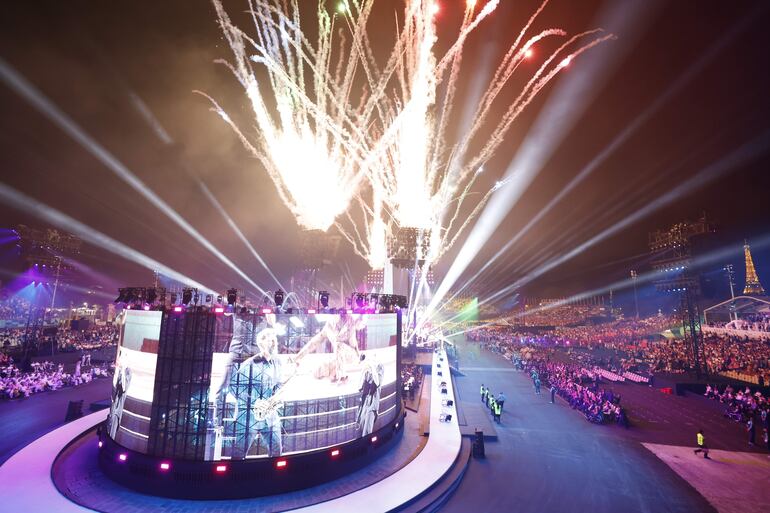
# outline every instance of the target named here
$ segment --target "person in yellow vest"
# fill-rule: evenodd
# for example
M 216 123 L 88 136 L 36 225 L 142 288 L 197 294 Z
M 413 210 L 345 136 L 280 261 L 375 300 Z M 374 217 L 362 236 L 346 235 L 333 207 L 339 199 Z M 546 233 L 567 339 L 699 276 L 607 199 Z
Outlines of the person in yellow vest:
M 693 451 L 696 455 L 703 451 L 704 455 L 704 459 L 710 459 L 708 455 L 709 454 L 709 450 L 705 442 L 705 437 L 702 429 L 697 432 L 697 444 L 698 448 Z
M 500 424 L 501 422 L 502 405 L 498 402 L 495 402 L 494 411 L 494 418 L 497 423 Z
M 482 382 L 480 390 L 482 404 L 486 402 L 486 391 L 485 386 Z

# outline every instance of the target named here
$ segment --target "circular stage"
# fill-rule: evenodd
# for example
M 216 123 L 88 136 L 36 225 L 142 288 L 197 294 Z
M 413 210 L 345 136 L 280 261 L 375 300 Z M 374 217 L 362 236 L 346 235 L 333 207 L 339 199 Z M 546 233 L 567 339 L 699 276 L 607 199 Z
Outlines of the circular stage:
M 73 502 L 95 511 L 153 511 L 172 508 L 181 512 L 200 512 L 209 511 L 213 508 L 225 508 L 229 511 L 282 511 L 302 508 L 334 499 L 361 490 L 398 472 L 418 455 L 427 440 L 418 433 L 419 429 L 417 416 L 408 416 L 405 420 L 405 427 L 398 438 L 394 439 L 392 447 L 377 458 L 376 462 L 336 480 L 294 492 L 247 499 L 217 500 L 198 501 L 151 496 L 137 492 L 114 482 L 101 471 L 97 462 L 99 449 L 94 428 L 82 434 L 60 453 L 54 463 L 51 473 L 54 484 L 59 492 Z
M 138 512 L 164 510 L 200 512 L 226 509 L 230 511 L 275 511 L 298 510 L 309 512 L 368 511 L 375 505 L 377 510 L 395 510 L 420 501 L 430 500 L 431 495 L 443 487 L 452 470 L 466 464 L 460 456 L 461 438 L 455 406 L 448 399 L 454 399 L 453 384 L 445 364 L 446 358 L 444 352 L 436 352 L 433 357 L 432 374 L 427 376 L 419 414 L 407 415 L 389 449 L 383 451 L 373 463 L 332 481 L 293 492 L 255 498 L 231 500 L 184 500 L 142 494 L 117 483 L 105 476 L 98 463 L 99 447 L 95 429 L 106 420 L 108 412 L 103 410 L 71 422 L 43 436 L 14 455 L 0 469 L 0 493 L 5 511 L 54 511 L 58 513 L 82 513 L 87 511 L 122 512 Z M 431 432 L 429 437 L 422 436 L 427 429 Z

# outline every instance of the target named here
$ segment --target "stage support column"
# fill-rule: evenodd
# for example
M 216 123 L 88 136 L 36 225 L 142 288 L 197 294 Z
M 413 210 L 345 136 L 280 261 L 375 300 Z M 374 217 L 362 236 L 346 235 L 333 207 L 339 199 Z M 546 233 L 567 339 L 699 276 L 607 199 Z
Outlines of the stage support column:
M 387 294 L 394 294 L 394 266 L 392 262 L 387 262 L 384 267 L 383 274 L 383 282 L 382 293 Z

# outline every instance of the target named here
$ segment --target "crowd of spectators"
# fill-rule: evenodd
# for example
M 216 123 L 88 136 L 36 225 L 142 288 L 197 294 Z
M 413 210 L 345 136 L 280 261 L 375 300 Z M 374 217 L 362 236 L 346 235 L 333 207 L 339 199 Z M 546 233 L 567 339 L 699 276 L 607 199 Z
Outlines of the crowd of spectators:
M 549 351 L 541 348 L 528 348 L 521 353 L 526 355 L 526 359 L 514 356 L 513 362 L 521 369 L 530 374 L 536 393 L 540 393 L 541 386 L 550 389 L 553 401 L 556 395 L 561 396 L 572 408 L 581 412 L 587 420 L 599 424 L 610 423 L 614 422 L 628 428 L 628 421 L 624 410 L 620 405 L 621 397 L 608 390 L 601 388 L 601 376 L 591 370 L 578 365 L 554 361 L 548 357 Z
M 34 345 L 42 345 L 48 347 L 53 342 L 59 352 L 92 351 L 116 345 L 118 336 L 118 328 L 113 325 L 96 325 L 84 330 L 74 330 L 65 324 L 56 328 L 56 334 L 45 334 L 38 329 L 36 340 L 29 341 Z M 0 330 L 0 345 L 7 351 L 21 346 L 24 340 L 26 328 L 9 328 Z
M 770 332 L 770 316 L 759 314 L 744 314 L 741 319 L 734 320 L 724 323 L 717 323 L 713 322 L 709 323 L 709 326 L 737 330 L 754 331 L 767 333 Z
M 97 325 L 85 330 L 73 330 L 65 328 L 59 331 L 58 335 L 59 347 L 61 351 L 92 351 L 117 345 L 119 333 L 118 327 L 111 324 L 101 326 Z
M 620 320 L 593 326 L 563 327 L 534 334 L 513 325 L 504 324 L 487 326 L 466 332 L 467 339 L 477 341 L 490 350 L 510 357 L 514 344 L 527 344 L 542 347 L 560 347 L 565 349 L 571 357 L 585 366 L 598 366 L 621 374 L 627 371 L 649 374 L 656 372 L 681 373 L 691 371 L 691 350 L 683 339 L 665 339 L 658 334 L 678 322 L 670 317 L 656 316 L 638 320 Z M 738 373 L 748 377 L 761 386 L 770 383 L 770 342 L 726 335 L 704 334 L 702 342 L 704 367 L 708 373 Z
M 83 366 L 79 360 L 75 365 L 73 373 L 66 373 L 63 365 L 50 362 L 34 362 L 29 365 L 29 369 L 25 371 L 19 368 L 10 356 L 0 354 L 0 400 L 10 399 L 25 398 L 33 394 L 70 386 L 75 386 L 89 382 L 96 378 L 111 376 L 111 370 L 109 365 L 90 365 Z
M 758 390 L 752 394 L 750 387 L 736 389 L 730 385 L 726 385 L 721 393 L 716 385 L 707 385 L 705 396 L 725 404 L 725 416 L 731 419 L 746 425 L 748 430 L 755 430 L 758 423 L 762 429 L 762 440 L 770 449 L 770 441 L 768 441 L 768 435 L 770 431 L 770 399 L 766 397 Z M 754 444 L 755 435 L 750 433 L 749 442 Z
M 22 298 L 14 296 L 0 301 L 0 321 L 14 325 L 20 325 L 25 323 L 28 317 L 30 308 L 30 303 Z
M 526 310 L 519 316 L 518 321 L 529 326 L 542 326 L 561 327 L 582 324 L 584 324 L 590 320 L 604 317 L 608 315 L 609 310 L 600 304 L 567 304 L 559 306 L 551 306 L 549 301 L 539 302 L 535 307 Z
M 422 367 L 415 364 L 404 363 L 401 368 L 401 378 L 403 386 L 403 393 L 405 400 L 407 397 L 414 402 L 416 394 L 420 389 L 424 375 Z

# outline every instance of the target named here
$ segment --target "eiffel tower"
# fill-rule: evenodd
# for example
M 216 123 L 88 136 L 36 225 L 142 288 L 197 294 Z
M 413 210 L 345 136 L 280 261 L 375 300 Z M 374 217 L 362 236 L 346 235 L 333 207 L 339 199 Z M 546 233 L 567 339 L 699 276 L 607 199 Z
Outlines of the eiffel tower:
M 746 274 L 746 283 L 742 294 L 747 295 L 762 296 L 766 293 L 760 282 L 754 266 L 753 260 L 750 251 L 750 247 L 746 241 L 744 247 Z

